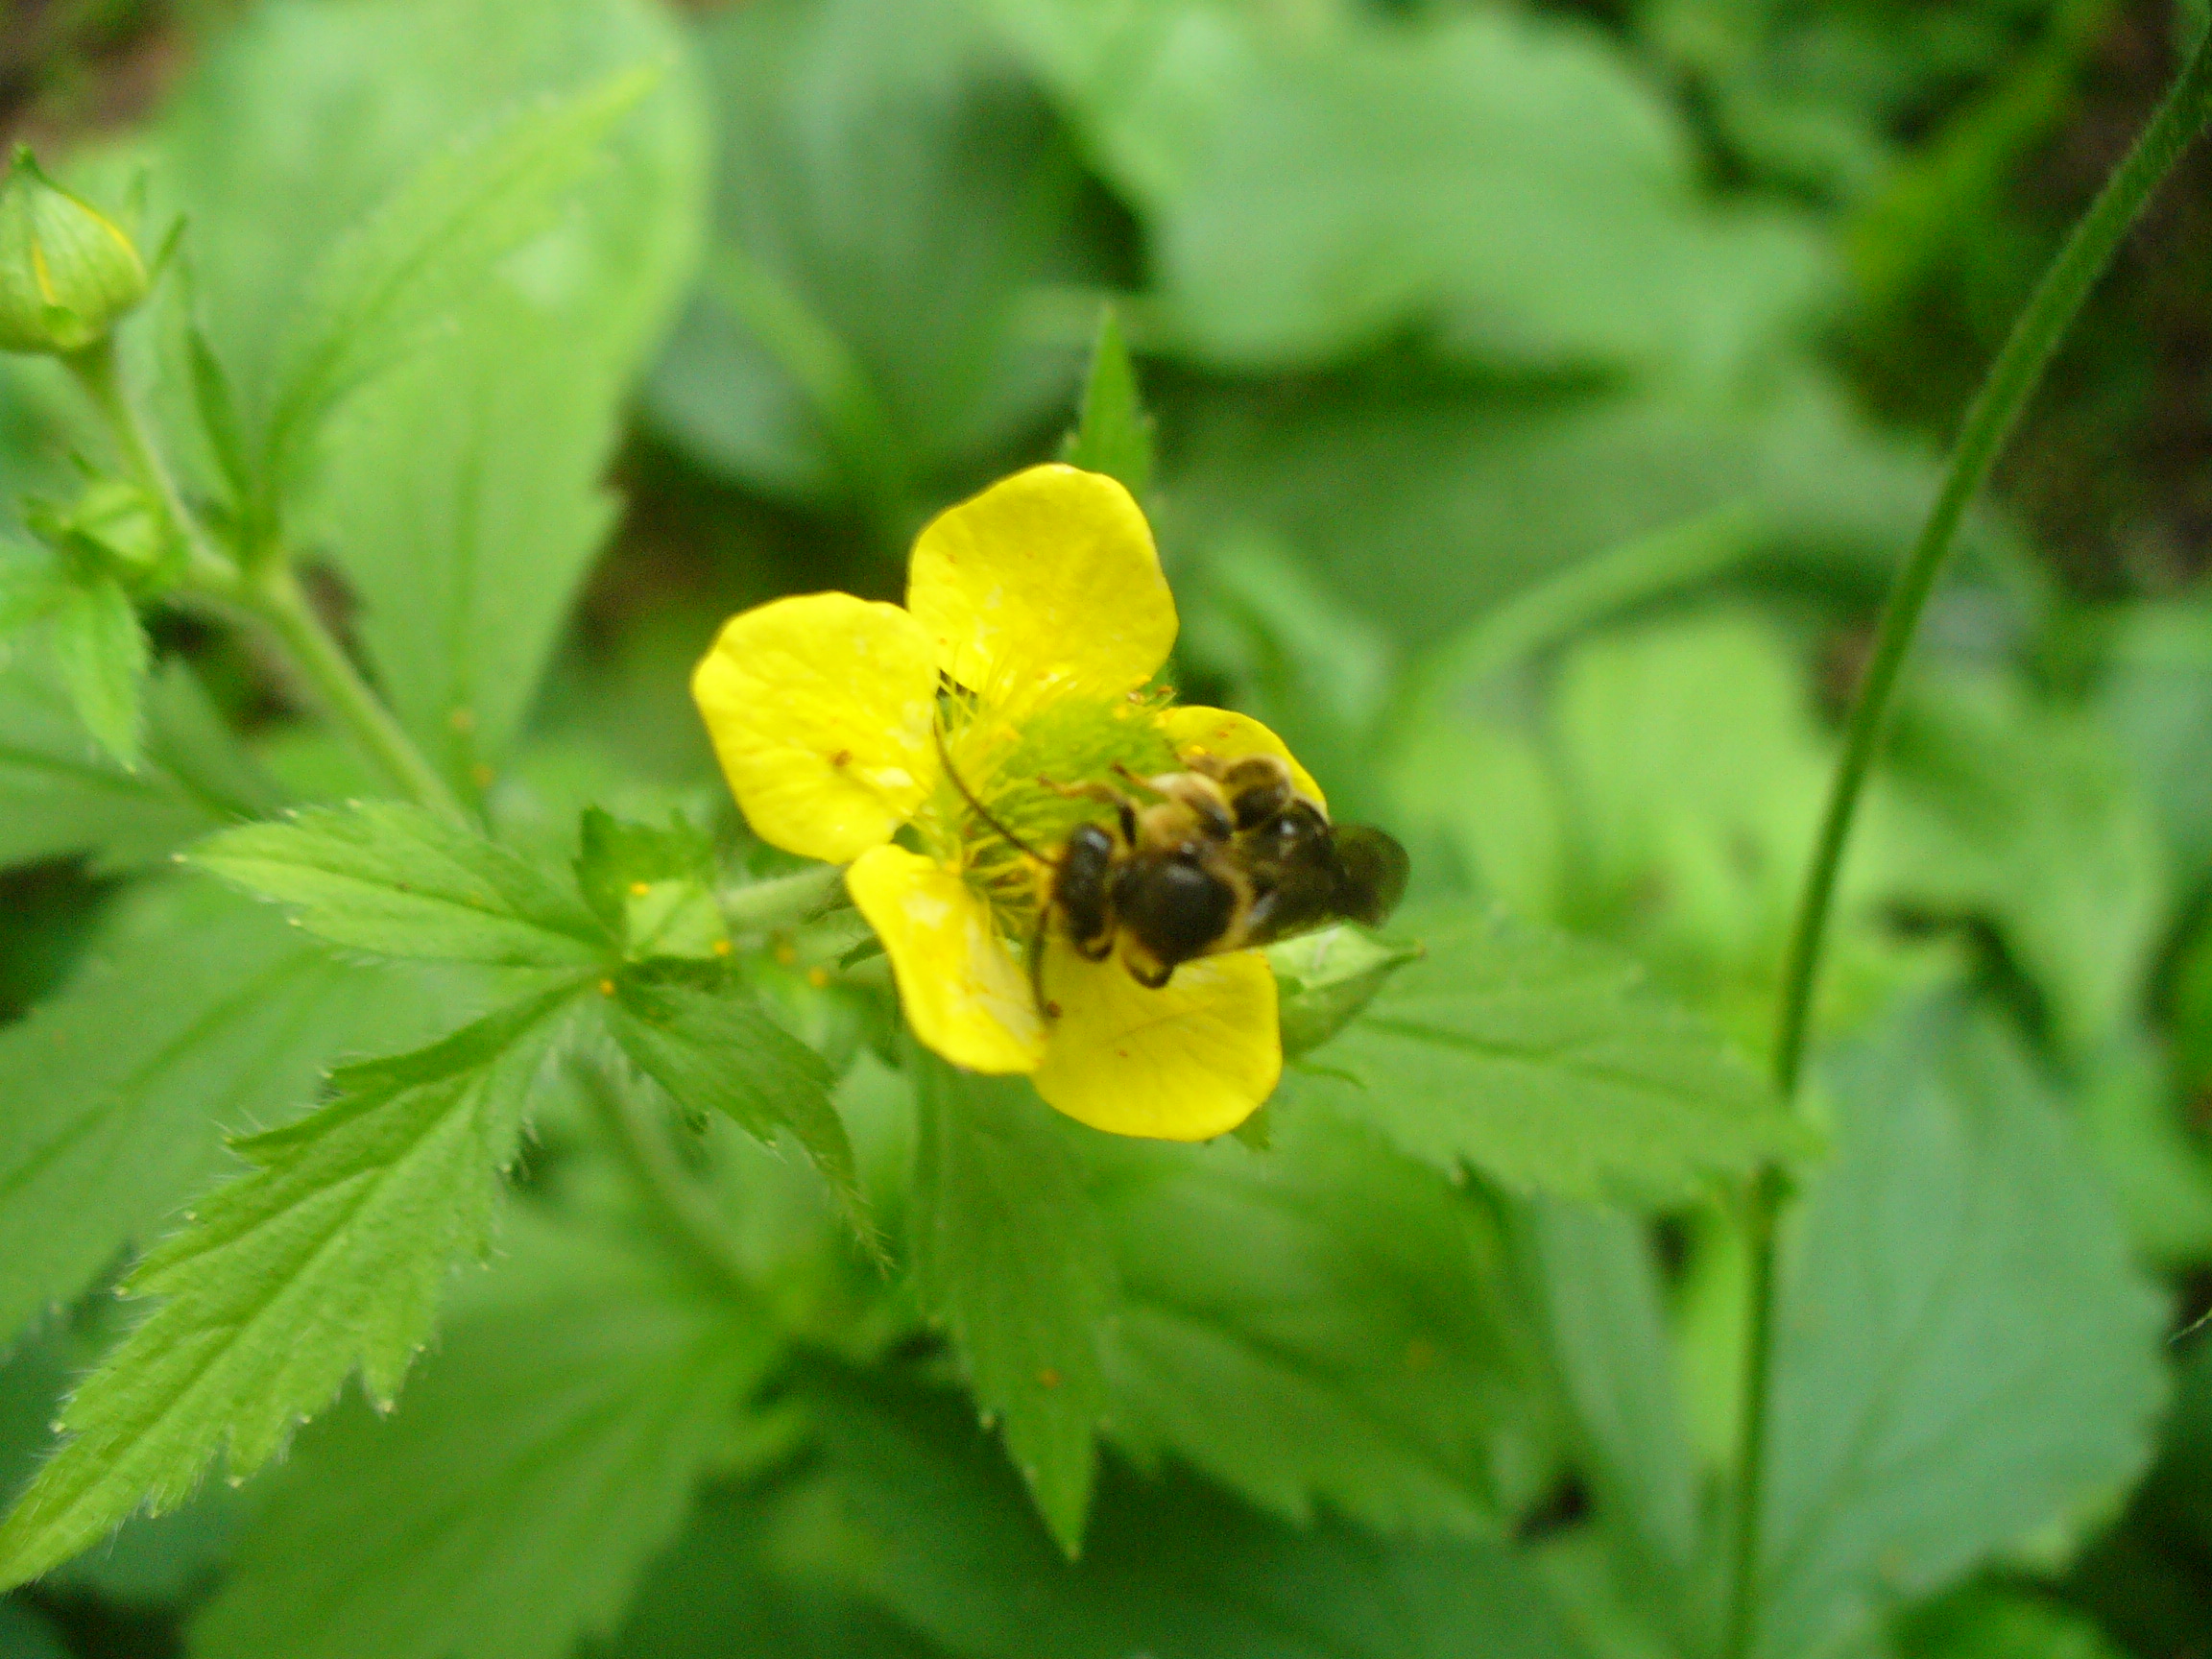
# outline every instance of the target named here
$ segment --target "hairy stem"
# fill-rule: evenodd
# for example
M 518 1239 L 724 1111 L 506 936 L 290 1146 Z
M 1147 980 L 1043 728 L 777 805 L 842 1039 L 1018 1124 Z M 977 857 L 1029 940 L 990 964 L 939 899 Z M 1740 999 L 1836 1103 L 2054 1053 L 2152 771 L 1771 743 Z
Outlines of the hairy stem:
M 1848 715 L 1844 747 L 1802 894 L 1785 966 L 1773 1060 L 1776 1084 L 1786 1098 L 1794 1095 L 1802 1070 L 1815 989 L 1837 882 L 1858 805 L 1885 733 L 1895 685 L 1929 597 L 1967 507 L 1983 484 L 2058 345 L 2144 205 L 2212 112 L 2212 36 L 2200 41 L 2161 106 L 2045 275 L 1967 412 L 1940 493 L 1883 611 L 1870 661 Z M 1747 1218 L 1754 1262 L 1731 1602 L 1723 1653 L 1741 1659 L 1753 1651 L 1759 1594 L 1760 1516 L 1767 1448 L 1767 1396 L 1773 1342 L 1776 1225 L 1785 1187 L 1778 1171 L 1767 1170 L 1752 1184 Z
M 219 549 L 183 497 L 123 377 L 112 334 L 64 360 L 104 421 L 123 467 L 156 501 L 186 551 L 184 588 L 257 618 L 278 639 L 325 709 L 400 791 L 421 805 L 456 820 L 466 817 L 459 800 L 361 676 L 311 608 L 287 562 L 276 561 L 249 575 Z

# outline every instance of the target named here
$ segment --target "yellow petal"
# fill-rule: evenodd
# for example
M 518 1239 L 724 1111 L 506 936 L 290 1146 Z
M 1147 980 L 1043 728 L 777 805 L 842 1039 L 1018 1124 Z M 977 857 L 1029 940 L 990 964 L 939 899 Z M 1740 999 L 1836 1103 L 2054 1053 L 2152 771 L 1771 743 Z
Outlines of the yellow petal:
M 1165 710 L 1160 717 L 1161 729 L 1179 753 L 1197 750 L 1225 760 L 1257 754 L 1272 755 L 1286 761 L 1296 787 L 1326 809 L 1326 800 L 1320 788 L 1280 737 L 1259 721 L 1239 712 L 1194 705 L 1179 705 Z
M 884 843 L 926 799 L 939 769 L 932 733 L 938 686 L 933 641 L 901 607 L 827 592 L 777 600 L 732 617 L 693 674 L 692 688 L 729 784 L 754 831 L 770 844 L 800 854 L 839 863 Z
M 1117 961 L 1086 962 L 1063 941 L 1055 940 L 1046 961 L 1046 995 L 1060 1012 L 1049 1027 L 1045 1059 L 1031 1079 L 1047 1103 L 1075 1119 L 1109 1133 L 1179 1141 L 1202 1141 L 1237 1127 L 1274 1092 L 1282 1066 L 1275 978 L 1259 951 L 1239 951 L 1183 964 L 1163 990 L 1145 990 Z
M 983 1073 L 1026 1072 L 1037 1067 L 1045 1046 L 1043 1024 L 1027 978 L 995 929 L 989 910 L 952 869 L 894 845 L 864 853 L 846 873 L 847 890 L 882 943 L 890 958 L 907 1022 L 921 1042 L 953 1064 Z
M 1143 685 L 1165 661 L 1177 633 L 1176 613 L 1144 517 L 1124 488 L 1107 476 L 1056 464 L 1026 469 L 941 515 L 921 532 L 911 560 L 907 604 L 937 643 L 940 666 L 959 684 L 975 690 L 1052 686 L 1091 696 L 1115 697 Z

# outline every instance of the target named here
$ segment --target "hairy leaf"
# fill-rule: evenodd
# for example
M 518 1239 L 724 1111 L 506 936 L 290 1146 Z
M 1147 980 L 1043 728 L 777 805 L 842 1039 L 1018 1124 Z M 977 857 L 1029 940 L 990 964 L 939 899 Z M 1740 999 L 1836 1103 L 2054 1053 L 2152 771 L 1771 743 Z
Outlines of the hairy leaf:
M 281 823 L 245 825 L 211 838 L 189 854 L 193 862 L 247 892 L 299 906 L 299 925 L 323 939 L 389 955 L 541 968 L 581 968 L 602 961 L 613 948 L 603 929 L 571 891 L 502 847 L 409 804 L 372 803 L 304 811 Z
M 326 1067 L 345 1054 L 418 1041 L 470 987 L 336 960 L 266 911 L 204 882 L 163 882 L 131 893 L 103 923 L 86 966 L 63 992 L 0 1037 L 0 1345 L 43 1306 L 74 1297 L 129 1244 L 144 1239 L 216 1171 L 222 1134 L 287 1120 L 312 1102 Z
M 1264 1155 L 1230 1142 L 1202 1149 L 1114 1147 L 1100 1192 L 1124 1292 L 1104 1342 L 1114 1439 L 1149 1458 L 1167 1451 L 1288 1522 L 1310 1526 L 1318 1503 L 1382 1530 L 1491 1530 L 1544 1462 L 1529 1433 L 1541 1407 L 1531 1335 L 1515 1307 L 1496 1229 L 1438 1174 L 1400 1158 L 1370 1134 L 1314 1113 L 1290 1112 Z
M 1094 1475 L 1094 1430 L 1107 1399 L 1099 1360 L 1097 1327 L 1109 1306 L 1114 1269 L 1099 1219 L 1058 1121 L 1023 1080 L 960 1073 L 933 1057 L 917 1057 L 919 1141 L 914 1196 L 913 1247 L 917 1271 L 930 1310 L 947 1324 L 982 1413 L 1002 1420 L 1007 1448 L 1060 1546 L 1072 1555 L 1081 1543 Z
M 233 1143 L 255 1168 L 203 1199 L 189 1226 L 148 1255 L 127 1286 L 164 1300 L 73 1395 L 61 1418 L 68 1437 L 0 1527 L 0 1583 L 21 1583 L 86 1548 L 143 1504 L 157 1514 L 183 1502 L 220 1452 L 233 1479 L 252 1474 L 282 1447 L 297 1420 L 320 1409 L 356 1367 L 372 1399 L 388 1405 L 428 1330 L 452 1263 L 489 1246 L 499 1169 L 512 1155 L 530 1088 L 558 1039 L 567 994 L 555 991 L 498 1011 L 421 1051 L 349 1067 L 336 1074 L 337 1098 L 300 1122 Z
M 1341 1036 L 1312 1052 L 1296 1074 L 1296 1090 L 1374 1125 L 1404 1150 L 1449 1172 L 1470 1165 L 1514 1188 L 1573 1196 L 1677 1197 L 1775 1157 L 1804 1154 L 1808 1137 L 1743 1061 L 1712 1030 L 1642 986 L 1634 965 L 1608 950 L 1474 914 L 1434 912 L 1402 919 L 1398 930 L 1424 942 L 1428 954 L 1401 971 Z
M 353 1402 L 303 1438 L 243 1545 L 219 1596 L 193 1623 L 193 1651 L 206 1659 L 256 1659 L 278 1650 L 296 1659 L 559 1659 L 581 1632 L 602 1632 L 619 1615 L 638 1573 L 679 1527 L 694 1482 L 729 1441 L 731 1414 L 779 1349 L 775 1334 L 610 1224 L 563 1226 L 521 1211 L 509 1222 L 498 1270 L 458 1311 L 398 1412 L 387 1420 Z
M 625 975 L 614 997 L 602 1004 L 611 1033 L 633 1065 L 660 1085 L 683 1110 L 697 1113 L 718 1112 L 766 1142 L 787 1128 L 807 1151 L 855 1224 L 865 1227 L 853 1149 L 830 1094 L 830 1071 L 819 1054 L 781 1029 L 751 997 L 719 996 L 678 983 L 652 984 Z
M 1983 1558 L 2119 1489 L 2149 1457 L 2151 1422 L 2161 1402 L 2160 1300 L 2133 1268 L 2108 1196 L 2016 1038 L 1986 1012 L 1940 1000 L 1904 1012 L 1886 1032 L 1843 1054 L 1820 1080 L 1836 1105 L 1838 1158 L 1814 1183 L 1782 1262 L 1770 1414 L 1770 1464 L 1761 1513 L 1761 1613 L 1755 1651 L 1768 1659 L 1817 1659 L 1863 1631 L 1893 1599 L 1925 1593 L 1961 1575 Z

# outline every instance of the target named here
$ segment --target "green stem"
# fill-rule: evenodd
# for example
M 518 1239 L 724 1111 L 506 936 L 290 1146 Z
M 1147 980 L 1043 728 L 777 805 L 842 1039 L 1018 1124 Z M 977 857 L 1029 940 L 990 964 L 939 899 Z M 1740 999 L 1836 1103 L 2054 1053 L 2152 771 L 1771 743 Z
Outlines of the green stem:
M 2145 204 L 2212 112 L 2212 36 L 2200 42 L 2146 130 L 2078 226 L 2032 298 L 1966 414 L 1940 493 L 1882 613 L 1873 653 L 1847 720 L 1845 745 L 1800 902 L 1785 967 L 1773 1063 L 1777 1085 L 1786 1099 L 1794 1095 L 1802 1070 L 1816 977 L 1837 883 L 1855 814 L 1885 733 L 1893 690 L 1929 596 L 1963 517 L 2079 311 Z M 1748 1218 L 1754 1263 L 1732 1591 L 1724 1655 L 1742 1659 L 1752 1650 L 1758 1599 L 1760 1525 L 1767 1437 L 1767 1392 L 1774 1327 L 1775 1232 L 1784 1190 L 1779 1172 L 1768 1170 L 1753 1183 Z
M 613 1147 L 652 1209 L 653 1215 L 667 1240 L 696 1264 L 718 1291 L 750 1305 L 757 1298 L 740 1248 L 707 1192 L 693 1179 L 636 1091 L 625 1088 L 591 1065 L 580 1065 L 576 1071 Z
M 183 498 L 123 378 L 112 333 L 63 360 L 102 416 L 126 471 L 156 499 L 187 551 L 183 586 L 257 617 L 278 638 L 329 714 L 347 728 L 362 750 L 416 803 L 457 821 L 467 816 L 458 799 L 365 681 L 314 613 L 287 563 L 277 560 L 249 576 L 220 551 Z
M 113 333 L 108 333 L 82 350 L 62 359 L 102 417 L 126 470 L 140 487 L 156 499 L 172 529 L 185 544 L 188 574 L 196 585 L 213 587 L 234 582 L 236 573 L 231 562 L 219 553 L 185 502 L 123 380 Z
M 468 817 L 458 798 L 367 683 L 315 613 L 289 565 L 277 561 L 251 581 L 233 584 L 225 596 L 258 618 L 276 634 L 327 712 L 348 730 L 361 749 L 417 804 L 457 822 Z

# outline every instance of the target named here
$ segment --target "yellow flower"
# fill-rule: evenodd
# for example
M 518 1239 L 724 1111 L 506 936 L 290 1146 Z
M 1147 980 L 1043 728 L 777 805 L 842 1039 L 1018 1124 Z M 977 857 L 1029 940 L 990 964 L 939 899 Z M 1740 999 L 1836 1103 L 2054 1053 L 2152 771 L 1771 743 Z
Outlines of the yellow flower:
M 1001 833 L 1046 853 L 1108 809 L 1070 787 L 1174 770 L 1188 754 L 1281 756 L 1316 801 L 1320 793 L 1271 731 L 1232 711 L 1182 705 L 1154 683 L 1177 634 L 1175 609 L 1142 511 L 1116 481 L 1054 464 L 1018 473 L 934 519 L 913 548 L 905 608 L 830 591 L 778 600 L 733 617 L 694 674 L 693 688 L 726 777 L 756 833 L 780 849 L 849 866 L 846 888 L 887 950 L 907 1021 L 919 1040 L 950 1062 L 979 1072 L 1029 1074 L 1042 1096 L 1061 1112 L 1106 1132 L 1194 1142 L 1234 1129 L 1274 1091 L 1281 1068 L 1275 979 L 1257 950 L 1186 962 L 1162 990 L 1144 989 L 1117 961 L 1086 962 L 1055 929 L 1045 943 L 1043 1009 L 1025 967 L 1051 873 Z

